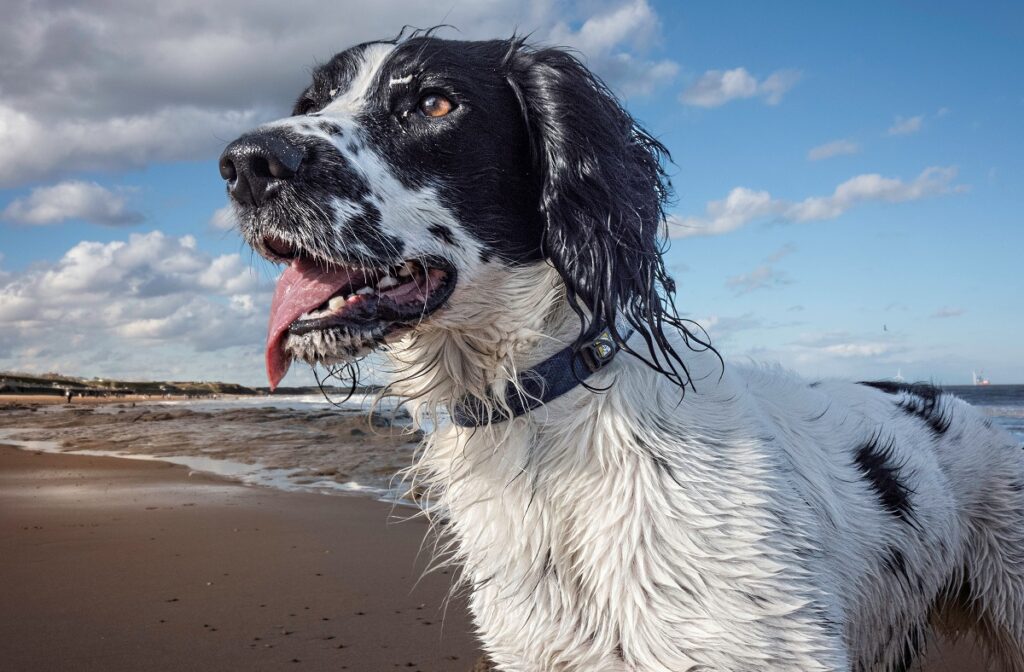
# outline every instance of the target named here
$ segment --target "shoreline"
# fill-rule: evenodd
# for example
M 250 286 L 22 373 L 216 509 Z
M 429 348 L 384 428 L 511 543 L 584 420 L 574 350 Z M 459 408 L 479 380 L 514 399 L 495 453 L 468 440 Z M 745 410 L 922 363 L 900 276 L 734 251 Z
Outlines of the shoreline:
M 378 670 L 467 671 L 479 657 L 463 601 L 455 597 L 444 607 L 452 575 L 442 570 L 420 577 L 428 559 L 420 550 L 428 526 L 418 518 L 397 524 L 393 506 L 364 497 L 332 497 L 239 484 L 161 461 L 40 453 L 0 444 L 0 605 L 0 661 L 27 672 L 70 668 L 86 671 L 214 669 Z
M 105 400 L 68 404 L 37 404 L 24 397 L 0 405 L 0 442 L 53 454 L 165 461 L 246 484 L 266 485 L 282 491 L 362 495 L 392 503 L 407 504 L 408 485 L 394 475 L 410 464 L 422 437 L 399 412 L 367 415 L 363 398 L 339 408 L 302 397 L 267 398 L 251 397 L 215 400 L 149 400 L 141 402 Z
M 295 469 L 270 468 L 260 463 L 248 463 L 227 459 L 206 457 L 199 455 L 155 455 L 140 453 L 119 452 L 112 450 L 64 448 L 59 441 L 50 439 L 16 439 L 11 436 L 33 429 L 21 427 L 0 427 L 0 447 L 9 447 L 24 451 L 50 455 L 107 458 L 132 461 L 159 462 L 188 469 L 190 473 L 200 474 L 242 486 L 263 487 L 279 491 L 326 495 L 358 496 L 400 507 L 417 507 L 416 503 L 401 496 L 405 491 L 401 489 L 389 489 L 323 480 L 302 484 L 290 482 L 288 478 Z

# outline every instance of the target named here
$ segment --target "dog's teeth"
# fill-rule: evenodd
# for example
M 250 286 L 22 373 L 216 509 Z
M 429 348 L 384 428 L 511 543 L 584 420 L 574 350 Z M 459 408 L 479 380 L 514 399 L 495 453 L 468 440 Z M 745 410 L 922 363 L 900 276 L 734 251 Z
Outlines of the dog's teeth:
M 371 294 L 375 292 L 374 287 L 366 286 L 361 288 L 356 291 L 356 295 L 364 295 Z
M 330 310 L 334 311 L 339 310 L 345 306 L 346 301 L 345 297 L 340 296 L 336 296 L 331 298 L 328 304 Z
M 377 286 L 378 290 L 384 290 L 398 285 L 399 283 L 397 279 L 387 274 L 383 279 L 380 280 Z

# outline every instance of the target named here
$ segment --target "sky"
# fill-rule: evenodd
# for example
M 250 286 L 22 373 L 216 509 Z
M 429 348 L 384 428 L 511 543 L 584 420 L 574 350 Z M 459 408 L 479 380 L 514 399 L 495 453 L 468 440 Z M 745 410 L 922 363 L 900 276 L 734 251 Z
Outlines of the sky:
M 169 0 L 145 8 L 132 0 L 85 3 L 12 0 L 0 29 L 0 369 L 136 379 L 192 379 L 264 384 L 262 349 L 276 268 L 253 256 L 232 226 L 215 160 L 226 143 L 256 124 L 286 115 L 313 66 L 354 43 L 393 36 L 403 26 L 453 25 L 441 35 L 472 40 L 529 32 L 536 43 L 574 48 L 673 155 L 667 264 L 678 283 L 677 307 L 708 330 L 726 360 L 778 363 L 808 377 L 890 378 L 964 384 L 976 369 L 996 383 L 1024 383 L 1024 179 L 1024 4 L 1007 2 L 702 3 L 647 0 L 381 2 L 294 0 L 290 2 Z M 311 383 L 309 369 L 295 366 L 284 384 Z

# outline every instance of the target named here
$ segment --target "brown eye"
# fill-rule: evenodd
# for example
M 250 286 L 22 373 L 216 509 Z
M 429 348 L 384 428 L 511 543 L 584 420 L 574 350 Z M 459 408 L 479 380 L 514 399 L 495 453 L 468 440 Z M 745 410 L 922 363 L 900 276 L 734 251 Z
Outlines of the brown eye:
M 429 94 L 422 97 L 418 104 L 419 111 L 425 116 L 433 118 L 439 118 L 445 116 L 451 112 L 454 106 L 450 100 L 443 96 L 438 94 Z

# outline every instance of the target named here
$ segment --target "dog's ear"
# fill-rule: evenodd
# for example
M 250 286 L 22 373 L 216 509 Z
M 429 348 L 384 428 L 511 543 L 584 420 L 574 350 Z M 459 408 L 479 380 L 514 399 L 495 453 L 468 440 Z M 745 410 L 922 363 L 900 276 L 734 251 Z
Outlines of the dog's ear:
M 541 181 L 539 206 L 544 225 L 543 253 L 564 280 L 570 305 L 581 319 L 581 329 L 577 347 L 596 338 L 606 326 L 622 346 L 683 386 L 690 382 L 682 361 L 662 331 L 667 324 L 680 329 L 687 342 L 706 348 L 710 344 L 686 330 L 673 307 L 674 282 L 665 272 L 662 256 L 666 233 L 663 207 L 671 192 L 661 160 L 670 158 L 665 147 L 642 128 L 623 107 L 607 86 L 574 56 L 558 48 L 533 49 L 514 39 L 506 63 L 508 80 L 519 101 L 527 126 L 535 173 Z M 646 341 L 648 353 L 638 353 L 624 344 L 619 327 L 625 321 Z

